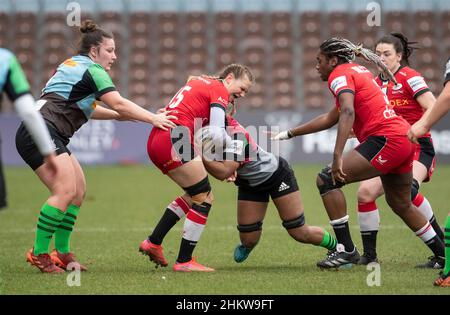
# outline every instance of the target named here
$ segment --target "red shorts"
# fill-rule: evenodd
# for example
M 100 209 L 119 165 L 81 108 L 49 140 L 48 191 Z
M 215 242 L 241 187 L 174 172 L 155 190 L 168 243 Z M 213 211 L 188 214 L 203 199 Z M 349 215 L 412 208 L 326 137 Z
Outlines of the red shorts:
M 195 158 L 196 154 L 191 140 L 191 136 L 187 137 L 185 132 L 185 137 L 183 137 L 179 134 L 177 135 L 173 133 L 173 128 L 167 131 L 157 128 L 153 128 L 149 136 L 147 144 L 147 152 L 150 159 L 164 174 L 171 170 L 176 168 L 186 163 Z
M 384 174 L 402 174 L 412 172 L 413 161 L 416 145 L 410 142 L 406 136 L 392 136 L 388 137 L 382 136 L 369 136 L 366 140 L 355 148 L 363 156 L 377 169 Z
M 428 172 L 428 175 L 424 182 L 430 181 L 434 171 L 435 167 L 435 152 L 432 139 L 429 135 L 428 137 L 423 137 L 418 139 L 419 144 L 416 145 L 414 157 L 414 161 L 418 161 L 426 167 Z

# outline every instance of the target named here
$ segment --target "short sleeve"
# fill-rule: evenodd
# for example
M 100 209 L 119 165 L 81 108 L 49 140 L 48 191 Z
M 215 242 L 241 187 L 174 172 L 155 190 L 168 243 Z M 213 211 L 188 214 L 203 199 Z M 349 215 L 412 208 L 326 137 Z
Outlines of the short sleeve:
M 229 102 L 229 95 L 225 88 L 221 86 L 215 86 L 211 88 L 210 93 L 210 106 L 213 107 L 218 107 L 223 109 L 226 110 L 228 106 Z
M 444 86 L 449 80 L 450 82 L 450 58 L 449 58 L 446 64 L 445 72 L 444 77 Z
M 410 71 L 412 72 L 408 73 L 408 78 L 404 81 L 406 82 L 405 87 L 406 90 L 415 98 L 424 93 L 429 91 L 430 90 L 427 84 L 422 76 L 416 71 Z
M 352 75 L 350 73 L 342 71 L 338 71 L 340 72 L 332 73 L 328 81 L 329 83 L 329 88 L 332 93 L 335 97 L 338 97 L 341 93 L 346 92 L 355 93 L 355 88 L 354 79 Z
M 88 79 L 90 82 L 88 83 L 92 88 L 94 92 L 97 99 L 98 99 L 104 94 L 111 91 L 115 91 L 116 89 L 110 77 L 101 65 L 95 64 L 88 68 Z

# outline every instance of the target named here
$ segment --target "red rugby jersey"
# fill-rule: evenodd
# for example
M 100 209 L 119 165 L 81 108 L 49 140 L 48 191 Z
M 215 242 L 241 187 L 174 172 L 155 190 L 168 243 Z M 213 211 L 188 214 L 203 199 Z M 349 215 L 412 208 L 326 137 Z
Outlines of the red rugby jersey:
M 178 118 L 172 121 L 178 125 L 188 127 L 193 135 L 194 129 L 194 119 L 201 119 L 201 126 L 195 126 L 198 127 L 203 127 L 209 123 L 210 113 L 211 107 L 219 107 L 226 111 L 229 103 L 229 93 L 221 81 L 203 78 L 202 77 L 190 81 L 178 91 L 166 107 L 166 109 L 171 111 Z
M 336 99 L 336 105 L 339 111 L 340 107 L 338 96 L 343 92 L 350 92 L 354 94 L 354 100 L 355 120 L 353 125 L 353 129 L 358 140 L 363 143 L 370 135 L 385 136 L 406 136 L 410 125 L 404 119 L 397 115 L 378 85 L 375 81 L 371 72 L 361 65 L 354 63 L 346 63 L 337 66 L 330 75 L 328 81 L 328 85 L 330 90 Z
M 383 81 L 381 76 L 377 76 L 376 81 L 377 83 L 388 98 L 390 105 L 392 105 L 396 113 L 404 118 L 412 125 L 416 122 L 423 116 L 424 110 L 416 100 L 417 97 L 426 92 L 430 91 L 430 90 L 421 74 L 413 69 L 405 66 L 398 69 L 394 75 L 397 81 L 397 86 L 391 81 Z

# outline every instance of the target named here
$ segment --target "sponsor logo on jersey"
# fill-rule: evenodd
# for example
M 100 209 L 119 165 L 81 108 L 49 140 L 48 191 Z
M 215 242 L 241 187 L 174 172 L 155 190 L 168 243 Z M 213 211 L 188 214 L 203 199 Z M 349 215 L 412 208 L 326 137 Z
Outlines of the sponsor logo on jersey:
M 394 95 L 395 94 L 404 94 L 404 90 L 402 89 L 403 85 L 400 83 L 397 84 L 392 87 L 392 92 L 390 92 Z
M 410 104 L 410 103 L 409 99 L 404 98 L 402 99 L 394 99 L 389 101 L 390 105 L 393 106 L 405 106 Z
M 63 63 L 65 66 L 74 67 L 77 65 L 77 62 L 72 59 L 68 59 L 63 62 Z
M 424 88 L 427 88 L 427 85 L 424 80 L 423 77 L 419 76 L 415 76 L 407 80 L 407 82 L 413 91 L 414 92 L 416 92 Z
M 345 76 L 340 76 L 338 77 L 337 77 L 331 82 L 330 87 L 332 91 L 333 91 L 335 95 L 339 89 L 343 87 L 347 86 L 347 81 Z
M 393 90 L 396 91 L 400 90 L 403 86 L 401 83 L 399 83 L 393 86 Z
M 217 100 L 219 102 L 225 106 L 229 105 L 228 104 L 228 101 L 227 101 L 220 96 L 219 96 Z
M 278 192 L 280 192 L 286 190 L 290 188 L 290 186 L 283 182 L 282 182 L 279 187 Z
M 385 119 L 389 119 L 397 116 L 395 112 L 392 108 L 387 105 L 386 104 L 386 108 L 383 112 L 383 115 Z
M 387 159 L 383 159 L 381 155 L 379 155 L 376 160 L 380 165 L 381 165 L 385 164 L 388 160 Z

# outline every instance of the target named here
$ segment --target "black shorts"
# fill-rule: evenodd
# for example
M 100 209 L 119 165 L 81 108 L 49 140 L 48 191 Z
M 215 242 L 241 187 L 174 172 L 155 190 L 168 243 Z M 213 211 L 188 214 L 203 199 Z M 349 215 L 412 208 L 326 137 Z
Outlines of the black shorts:
M 254 201 L 259 202 L 269 202 L 269 195 L 272 199 L 272 200 L 297 191 L 299 190 L 294 172 L 286 160 L 279 156 L 279 167 L 269 179 L 257 186 L 253 187 L 243 186 L 239 186 L 238 191 L 238 200 Z
M 39 151 L 37 146 L 34 141 L 31 135 L 25 127 L 22 122 L 16 133 L 16 139 L 15 137 L 17 151 L 24 161 L 34 170 L 41 166 L 44 162 L 44 158 Z M 55 128 L 50 124 L 46 121 L 46 125 L 49 131 L 51 137 L 56 148 L 56 155 L 59 155 L 63 153 L 67 153 L 71 155 L 70 151 L 67 147 L 69 140 L 66 138 L 61 136 Z
M 421 137 L 423 138 L 418 138 L 418 142 L 420 147 L 420 150 L 416 150 L 416 154 L 414 160 L 416 160 L 423 164 L 427 169 L 428 170 L 434 165 L 435 153 L 434 147 L 433 144 L 431 137 Z
M 428 175 L 424 182 L 430 181 L 434 171 L 436 161 L 435 156 L 435 152 L 433 142 L 431 137 L 423 137 L 418 139 L 418 144 L 415 152 L 414 159 L 422 164 L 426 167 Z

